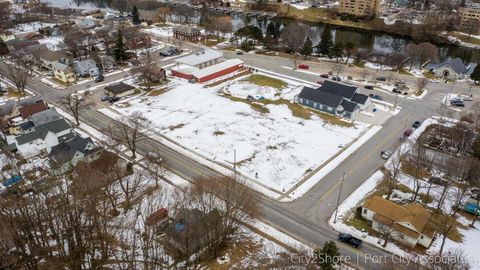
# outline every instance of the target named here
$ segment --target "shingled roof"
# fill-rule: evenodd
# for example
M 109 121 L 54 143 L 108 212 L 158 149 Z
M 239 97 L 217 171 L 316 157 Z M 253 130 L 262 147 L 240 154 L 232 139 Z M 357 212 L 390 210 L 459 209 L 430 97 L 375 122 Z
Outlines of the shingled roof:
M 442 67 L 447 66 L 451 68 L 458 74 L 464 74 L 467 70 L 466 66 L 464 65 L 462 60 L 461 59 L 457 57 L 458 58 L 450 59 L 446 60 L 437 66 L 435 69 L 437 68 L 441 68 Z
M 30 116 L 34 114 L 48 109 L 48 107 L 44 102 L 40 100 L 35 103 L 28 105 L 26 105 L 18 109 L 22 118 L 26 119 Z
M 308 87 L 304 87 L 298 96 L 300 98 L 312 101 L 331 107 L 336 108 L 341 104 L 343 100 L 342 96 L 337 95 L 322 91 L 319 89 L 315 89 Z
M 93 144 L 92 138 L 85 138 L 78 136 L 70 141 L 60 143 L 52 148 L 49 154 L 49 158 L 53 160 L 57 164 L 65 164 L 73 159 L 77 152 L 86 153 L 86 148 L 89 143 Z
M 18 145 L 23 145 L 23 144 L 31 142 L 38 139 L 45 139 L 48 133 L 48 132 L 52 132 L 56 134 L 66 130 L 71 129 L 71 127 L 64 119 L 61 119 L 54 121 L 44 124 L 45 125 L 36 126 L 34 131 L 26 134 L 21 135 L 15 138 L 17 142 Z
M 325 92 L 336 95 L 341 96 L 349 100 L 353 98 L 356 93 L 357 89 L 357 87 L 351 86 L 336 82 L 328 80 L 325 80 L 322 85 L 318 89 Z

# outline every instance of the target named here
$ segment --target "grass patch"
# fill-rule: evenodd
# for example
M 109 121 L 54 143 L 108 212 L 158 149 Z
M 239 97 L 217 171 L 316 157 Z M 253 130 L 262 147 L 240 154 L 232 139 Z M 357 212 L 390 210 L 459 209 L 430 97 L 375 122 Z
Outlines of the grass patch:
M 423 202 L 427 204 L 433 202 L 433 197 L 430 195 L 426 196 L 428 195 L 424 193 L 419 193 L 418 196 Z
M 437 79 L 434 75 L 434 74 L 428 71 L 421 73 L 423 74 L 425 78 L 430 79 Z
M 221 131 L 215 131 L 213 134 L 216 136 L 220 136 L 225 134 L 225 132 Z
M 478 45 L 480 45 L 480 39 L 476 38 L 477 37 L 471 36 L 469 38 L 468 34 L 464 34 L 455 32 L 452 32 L 448 34 L 450 35 L 457 38 L 463 42 Z
M 353 217 L 349 219 L 348 219 L 346 223 L 349 226 L 351 226 L 361 231 L 369 231 L 371 228 L 367 221 L 367 220 L 364 219 L 359 217 Z
M 411 189 L 407 186 L 403 184 L 398 184 L 400 185 L 397 185 L 396 189 L 402 192 L 407 193 L 413 193 L 413 190 Z
M 167 90 L 166 88 L 165 88 L 161 88 L 163 89 L 156 89 L 151 91 L 146 95 L 149 96 L 158 96 L 168 91 Z
M 241 166 L 246 163 L 249 162 L 251 162 L 255 157 L 257 153 L 258 152 L 254 152 L 253 155 L 248 158 L 244 159 L 240 161 L 236 162 L 236 166 Z
M 403 75 L 412 76 L 414 75 L 412 74 L 404 69 L 405 68 L 403 68 L 399 70 L 399 74 Z
M 419 90 L 414 93 L 415 96 L 421 96 L 424 92 L 426 90 L 423 89 L 421 90 Z
M 20 98 L 25 96 L 25 94 L 21 92 L 17 91 L 16 92 L 13 88 L 9 87 L 7 89 L 7 93 L 5 95 L 6 98 Z
M 333 125 L 337 125 L 343 127 L 354 127 L 354 124 L 350 122 L 345 121 L 342 119 L 336 116 L 331 115 L 329 114 L 316 111 L 312 110 L 312 111 L 324 121 L 329 124 Z
M 252 109 L 260 113 L 264 114 L 269 113 L 269 109 L 263 106 L 263 105 L 256 102 L 252 102 L 245 99 L 233 96 L 223 93 L 223 95 L 222 96 L 236 102 L 241 102 L 250 105 Z
M 286 87 L 286 83 L 284 81 L 274 78 L 269 77 L 264 75 L 254 74 L 245 79 L 247 81 L 255 84 L 261 86 L 270 86 L 279 89 Z
M 413 177 L 417 174 L 417 169 L 414 164 L 413 164 L 406 159 L 402 161 L 401 165 L 401 169 L 404 173 Z M 418 173 L 418 177 L 421 178 L 426 178 L 430 176 L 430 175 L 429 171 L 422 167 Z
M 179 124 L 172 126 L 169 127 L 170 131 L 172 131 L 176 129 L 182 128 L 182 127 L 186 125 L 182 123 L 180 124 Z

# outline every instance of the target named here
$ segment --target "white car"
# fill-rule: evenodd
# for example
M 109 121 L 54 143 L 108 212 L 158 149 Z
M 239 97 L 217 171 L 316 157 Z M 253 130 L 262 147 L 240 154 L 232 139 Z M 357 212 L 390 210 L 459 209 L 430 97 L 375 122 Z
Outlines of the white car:
M 381 151 L 381 156 L 383 159 L 388 160 L 391 156 L 393 153 L 392 151 Z
M 472 101 L 473 99 L 473 97 L 468 95 L 461 95 L 460 98 L 464 101 Z

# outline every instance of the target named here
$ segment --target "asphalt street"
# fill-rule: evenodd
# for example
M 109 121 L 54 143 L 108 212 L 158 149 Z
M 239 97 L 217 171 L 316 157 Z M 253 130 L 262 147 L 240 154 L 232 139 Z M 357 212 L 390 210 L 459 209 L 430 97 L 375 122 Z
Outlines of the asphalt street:
M 422 120 L 438 113 L 443 95 L 453 90 L 451 84 L 438 83 L 427 86 L 429 93 L 421 100 L 409 99 L 401 96 L 397 104 L 403 108 L 400 113 L 385 122 L 382 129 L 323 179 L 301 198 L 289 203 L 283 203 L 275 201 L 253 191 L 251 196 L 257 198 L 262 211 L 261 220 L 299 240 L 314 246 L 319 246 L 328 240 L 335 240 L 337 235 L 330 227 L 327 222 L 335 208 L 339 191 L 340 179 L 345 171 L 347 175 L 340 198 L 344 199 L 356 189 L 377 170 L 382 166 L 383 162 L 379 154 L 381 150 L 394 149 L 399 143 L 399 139 L 405 128 L 410 126 L 414 120 Z M 156 141 L 149 139 L 138 144 L 139 153 L 144 155 L 155 147 L 161 152 L 164 158 L 166 167 L 174 173 L 188 180 L 193 181 L 201 176 L 217 175 L 216 172 L 163 145 L 161 141 Z M 316 75 L 287 69 L 281 67 L 290 65 L 290 59 L 278 57 L 243 55 L 243 60 L 253 66 L 310 81 L 315 82 L 320 78 Z M 50 103 L 59 105 L 63 97 L 75 91 L 87 89 L 95 83 L 72 86 L 65 90 L 59 90 L 43 83 L 38 78 L 34 77 L 28 80 L 28 89 L 36 92 L 39 97 Z M 368 260 L 369 256 L 387 256 L 385 252 L 372 246 L 366 245 L 359 249 L 354 249 L 347 245 L 339 243 L 342 255 L 351 257 L 351 264 L 364 269 L 379 269 L 383 267 Z M 113 120 L 94 110 L 86 110 L 81 115 L 81 119 L 85 122 L 99 130 L 106 130 Z M 111 76 L 107 76 L 103 84 L 119 80 L 130 75 L 125 71 Z M 454 90 L 469 93 L 470 89 L 467 85 L 458 84 Z M 386 100 L 391 101 L 395 99 L 394 95 L 382 93 Z M 323 63 L 308 63 L 312 66 L 318 65 L 319 70 L 329 67 L 323 67 Z M 0 69 L 5 74 L 6 68 L 5 63 L 0 63 Z M 235 57 L 226 51 L 226 57 Z

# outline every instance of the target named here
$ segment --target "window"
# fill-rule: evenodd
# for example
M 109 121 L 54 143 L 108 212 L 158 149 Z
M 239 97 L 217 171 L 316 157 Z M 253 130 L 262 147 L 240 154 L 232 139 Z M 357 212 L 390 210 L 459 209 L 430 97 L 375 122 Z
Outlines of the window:
M 424 239 L 424 236 L 422 235 L 421 234 L 420 239 Z
M 405 237 L 403 234 L 399 234 L 399 238 L 402 239 L 406 238 Z
M 302 103 L 303 103 L 303 99 L 301 98 L 299 98 L 299 102 Z
M 363 209 L 363 213 L 366 214 L 367 214 L 368 209 L 367 211 L 367 209 Z

